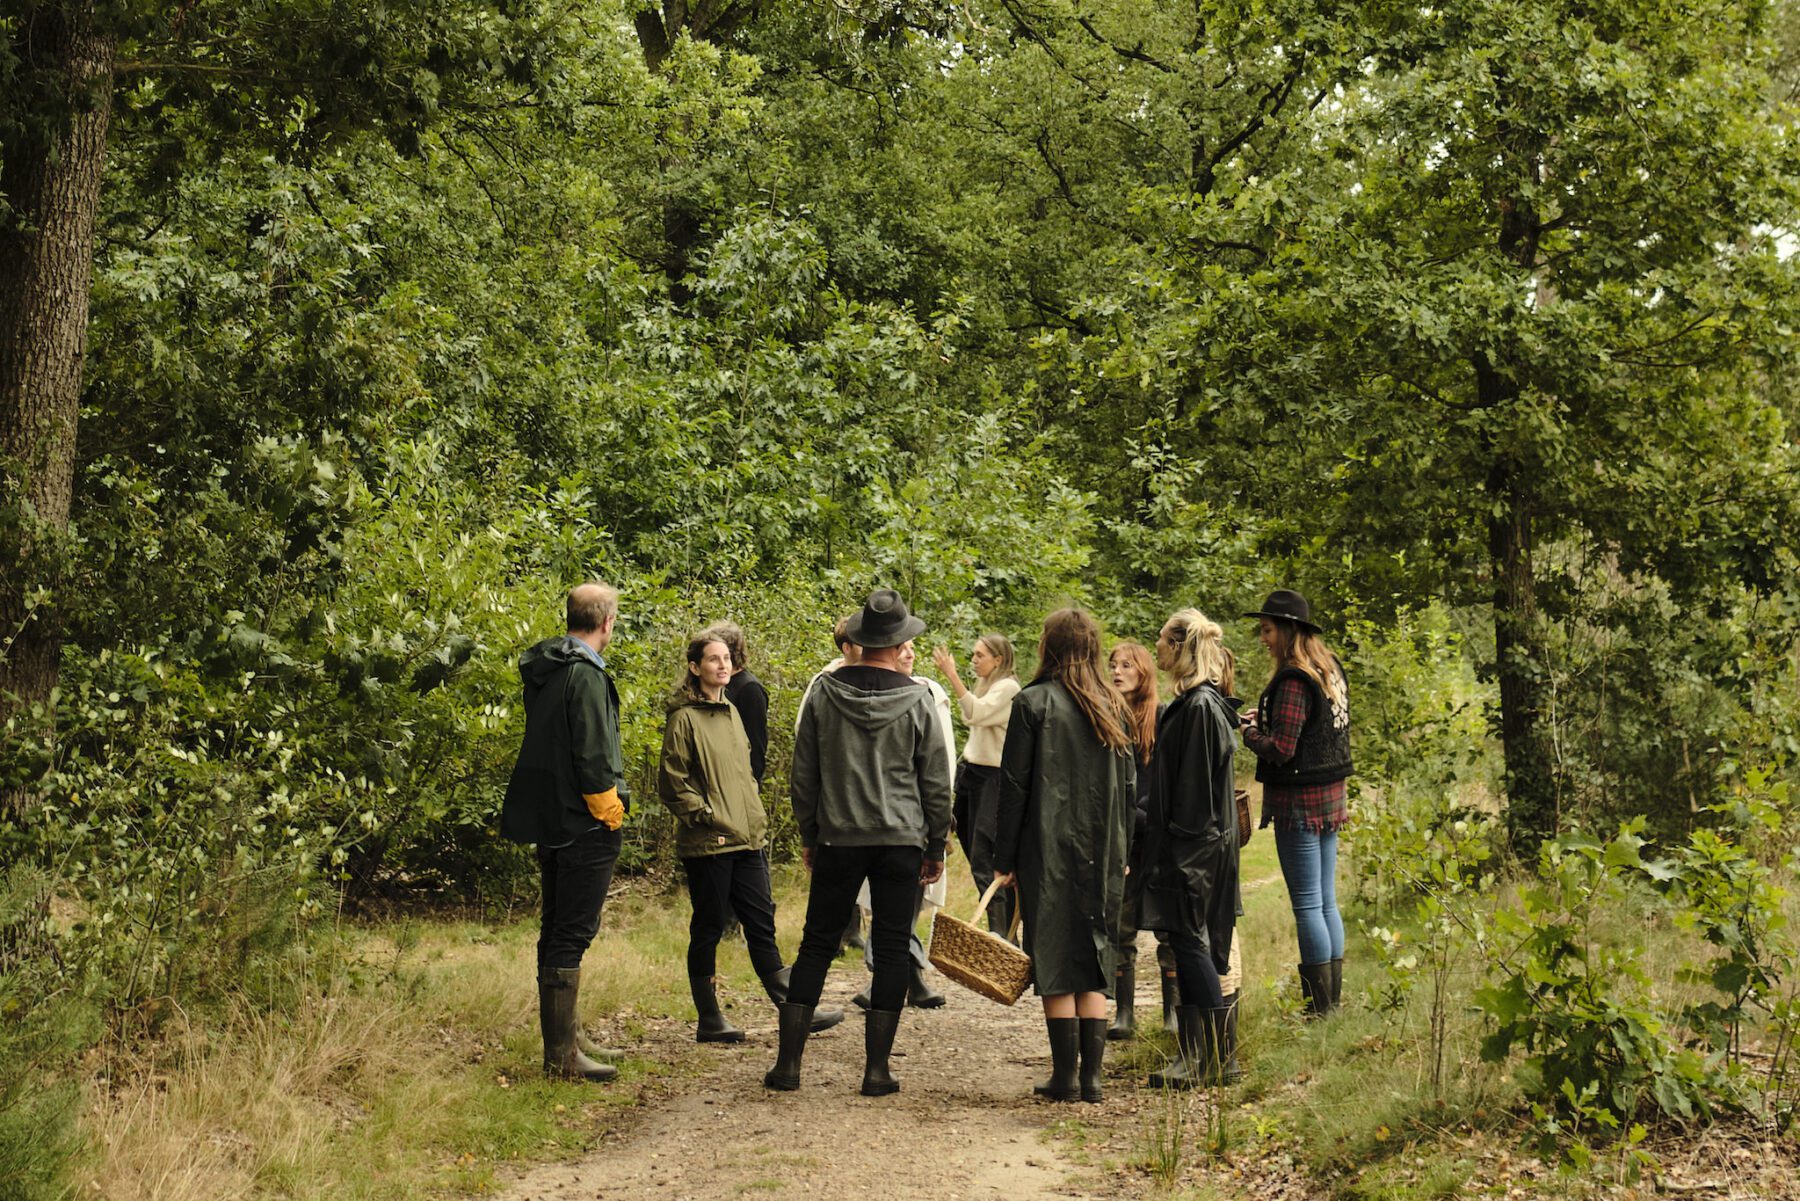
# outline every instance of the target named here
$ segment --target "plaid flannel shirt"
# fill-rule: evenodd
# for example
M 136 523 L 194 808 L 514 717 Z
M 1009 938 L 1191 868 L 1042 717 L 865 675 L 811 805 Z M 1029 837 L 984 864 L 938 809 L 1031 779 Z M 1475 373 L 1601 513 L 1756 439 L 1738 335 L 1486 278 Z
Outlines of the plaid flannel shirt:
M 1278 829 L 1322 834 L 1335 832 L 1347 822 L 1347 788 L 1344 779 L 1330 782 L 1297 784 L 1268 782 L 1264 784 L 1261 826 L 1275 825 Z M 1291 760 L 1310 713 L 1308 690 L 1297 680 L 1291 678 L 1281 681 L 1271 702 L 1268 729 L 1244 730 L 1244 742 L 1260 759 L 1279 765 Z

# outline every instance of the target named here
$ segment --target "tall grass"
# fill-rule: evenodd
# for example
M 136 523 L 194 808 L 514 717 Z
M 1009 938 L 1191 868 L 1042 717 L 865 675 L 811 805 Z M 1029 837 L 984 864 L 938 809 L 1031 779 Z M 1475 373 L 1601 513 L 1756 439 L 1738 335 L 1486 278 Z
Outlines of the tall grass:
M 343 930 L 328 967 L 293 965 L 296 1002 L 280 1005 L 246 991 L 204 1014 L 177 1015 L 163 1036 L 140 1047 L 113 1045 L 87 1115 L 96 1153 L 77 1178 L 83 1195 L 144 1201 L 279 1196 L 301 1199 L 408 1197 L 429 1186 L 481 1189 L 502 1163 L 584 1144 L 605 1126 L 607 1111 L 636 1101 L 635 1080 L 681 1067 L 628 1058 L 619 1081 L 606 1089 L 553 1083 L 540 1076 L 532 925 L 451 922 Z M 633 1027 L 646 1018 L 690 1016 L 681 957 L 685 941 L 685 904 L 640 890 L 611 902 L 582 983 L 582 1019 L 630 1049 Z M 749 974 L 741 948 L 722 954 L 722 966 Z
M 297 1201 L 411 1197 L 433 1187 L 475 1192 L 491 1185 L 502 1165 L 585 1145 L 606 1128 L 610 1111 L 635 1104 L 647 1076 L 689 1070 L 697 1059 L 627 1058 L 618 1081 L 604 1088 L 549 1082 L 541 1076 L 534 973 L 535 922 L 403 921 L 340 928 L 335 939 L 293 950 L 285 965 L 261 969 L 250 986 L 205 1012 L 175 1012 L 153 1040 L 107 1043 L 85 1117 L 94 1152 L 76 1171 L 81 1196 L 149 1201 L 279 1196 Z M 615 890 L 585 964 L 580 1002 L 582 1022 L 600 1039 L 629 1051 L 649 1020 L 693 1021 L 684 963 L 689 911 L 684 895 L 648 878 Z M 804 873 L 777 868 L 778 934 L 791 955 L 804 913 Z M 760 998 L 761 991 L 741 941 L 720 946 L 719 969 L 730 998 Z M 970 906 L 975 896 L 967 881 L 952 881 L 953 903 Z

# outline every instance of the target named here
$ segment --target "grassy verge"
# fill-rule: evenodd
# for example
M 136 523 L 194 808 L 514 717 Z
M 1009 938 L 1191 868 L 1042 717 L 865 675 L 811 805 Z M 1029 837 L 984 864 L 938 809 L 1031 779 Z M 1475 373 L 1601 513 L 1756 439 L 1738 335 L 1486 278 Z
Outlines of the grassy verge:
M 408 1197 L 429 1190 L 476 1194 L 492 1187 L 502 1166 L 580 1149 L 597 1140 L 620 1109 L 638 1103 L 651 1076 L 690 1070 L 690 1064 L 627 1059 L 618 1083 L 603 1089 L 545 1082 L 540 1073 L 533 960 L 534 923 L 495 926 L 463 921 L 401 922 L 341 930 L 328 946 L 302 954 L 211 1012 L 173 1017 L 157 1040 L 136 1046 L 113 1043 L 100 1055 L 87 1119 L 96 1149 L 80 1181 L 83 1195 L 137 1199 L 278 1196 L 304 1199 Z M 587 1028 L 629 1049 L 646 1018 L 692 1018 L 684 980 L 685 903 L 645 881 L 609 902 L 598 950 L 606 967 L 585 974 L 580 1008 Z M 755 983 L 741 945 L 721 950 L 721 971 L 746 988 Z M 797 920 L 798 905 L 783 904 L 784 925 Z
M 1473 1003 L 1483 953 L 1465 947 L 1447 963 L 1440 1021 L 1433 1023 L 1428 971 L 1402 1000 L 1390 993 L 1379 950 L 1362 928 L 1374 915 L 1346 903 L 1347 946 L 1344 1009 L 1324 1022 L 1300 1019 L 1292 917 L 1267 832 L 1247 847 L 1243 862 L 1246 910 L 1238 929 L 1246 965 L 1241 1033 L 1242 1084 L 1178 1109 L 1153 1102 L 1142 1117 L 1145 1151 L 1139 1163 L 1174 1194 L 1197 1201 L 1243 1194 L 1246 1177 L 1271 1175 L 1270 1164 L 1289 1165 L 1323 1195 L 1357 1201 L 1424 1201 L 1434 1198 L 1496 1196 L 1539 1198 L 1634 1196 L 1646 1188 L 1682 1192 L 1711 1177 L 1704 1165 L 1671 1175 L 1682 1163 L 1701 1164 L 1716 1152 L 1755 1164 L 1755 1180 L 1741 1179 L 1746 1197 L 1791 1195 L 1800 1146 L 1751 1117 L 1730 1117 L 1713 1129 L 1652 1122 L 1649 1167 L 1635 1161 L 1625 1144 L 1598 1139 L 1591 1169 L 1572 1174 L 1529 1150 L 1534 1124 L 1521 1093 L 1518 1063 L 1488 1064 L 1478 1054 L 1487 1025 Z M 1679 970 L 1709 954 L 1697 937 L 1660 914 L 1628 909 L 1604 914 L 1592 932 L 1595 941 L 1638 946 L 1642 965 L 1668 1011 L 1705 996 L 1706 986 Z M 1419 945 L 1418 922 L 1385 914 L 1407 946 Z M 1153 1060 L 1163 1049 L 1154 1041 L 1131 1054 Z
M 165 1014 L 156 1038 L 112 1040 L 93 1056 L 85 1119 L 93 1150 L 81 1170 L 80 1195 L 113 1198 L 375 1198 L 477 1194 L 494 1189 L 511 1167 L 590 1148 L 662 1078 L 700 1070 L 699 1055 L 626 1060 L 619 1083 L 603 1089 L 545 1082 L 540 1076 L 532 969 L 535 922 L 397 921 L 350 927 L 248 980 L 236 996 L 205 1012 Z M 1380 959 L 1350 907 L 1344 1011 L 1323 1023 L 1300 1020 L 1292 919 L 1269 832 L 1263 830 L 1244 853 L 1242 1058 L 1247 1076 L 1236 1089 L 1145 1098 L 1128 1114 L 1071 1115 L 1054 1133 L 1070 1159 L 1105 1173 L 1136 1169 L 1169 1194 L 1205 1199 L 1254 1193 L 1257 1177 L 1335 1197 L 1389 1201 L 1498 1195 L 1542 1198 L 1607 1194 L 1618 1186 L 1621 1161 L 1572 1179 L 1521 1149 L 1529 1128 L 1510 1072 L 1479 1061 L 1472 958 L 1449 979 L 1441 1073 L 1424 995 L 1384 1005 Z M 596 1037 L 630 1049 L 651 1022 L 692 1020 L 683 964 L 688 909 L 682 894 L 640 880 L 610 901 L 582 993 L 583 1020 Z M 1113 1063 L 1139 1079 L 1169 1052 L 1151 1003 L 1142 1011 L 1144 1038 L 1110 1050 Z M 1650 940 L 1662 979 L 1690 952 L 1680 931 L 1617 914 L 1618 935 Z M 782 946 L 797 946 L 805 877 L 791 867 L 776 872 Z M 754 996 L 758 987 L 740 942 L 721 947 L 720 968 L 735 996 Z M 960 864 L 951 876 L 950 912 L 967 917 L 976 897 Z M 1113 1159 L 1120 1142 L 1141 1148 L 1127 1163 Z M 1763 1157 L 1794 1155 L 1788 1141 Z

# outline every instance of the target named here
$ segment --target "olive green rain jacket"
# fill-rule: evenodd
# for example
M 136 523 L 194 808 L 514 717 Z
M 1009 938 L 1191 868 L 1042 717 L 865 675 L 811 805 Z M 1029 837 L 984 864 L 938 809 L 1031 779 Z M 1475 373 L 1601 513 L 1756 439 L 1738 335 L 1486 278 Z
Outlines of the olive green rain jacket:
M 678 819 L 677 851 L 685 859 L 736 851 L 763 849 L 767 818 L 752 769 L 748 736 L 737 709 L 727 700 L 712 701 L 696 698 L 679 688 L 669 696 L 659 777 L 659 797 Z

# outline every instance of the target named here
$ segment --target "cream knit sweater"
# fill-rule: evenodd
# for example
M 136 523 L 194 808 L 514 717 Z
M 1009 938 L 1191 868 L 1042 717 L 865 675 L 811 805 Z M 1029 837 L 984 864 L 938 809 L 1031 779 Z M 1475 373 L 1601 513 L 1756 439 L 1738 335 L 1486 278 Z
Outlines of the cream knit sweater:
M 1015 677 L 1007 677 L 999 680 L 983 681 L 975 690 L 965 691 L 959 698 L 961 711 L 970 730 L 962 756 L 968 763 L 993 767 L 999 766 L 1013 699 L 1020 693 L 1021 685 Z

